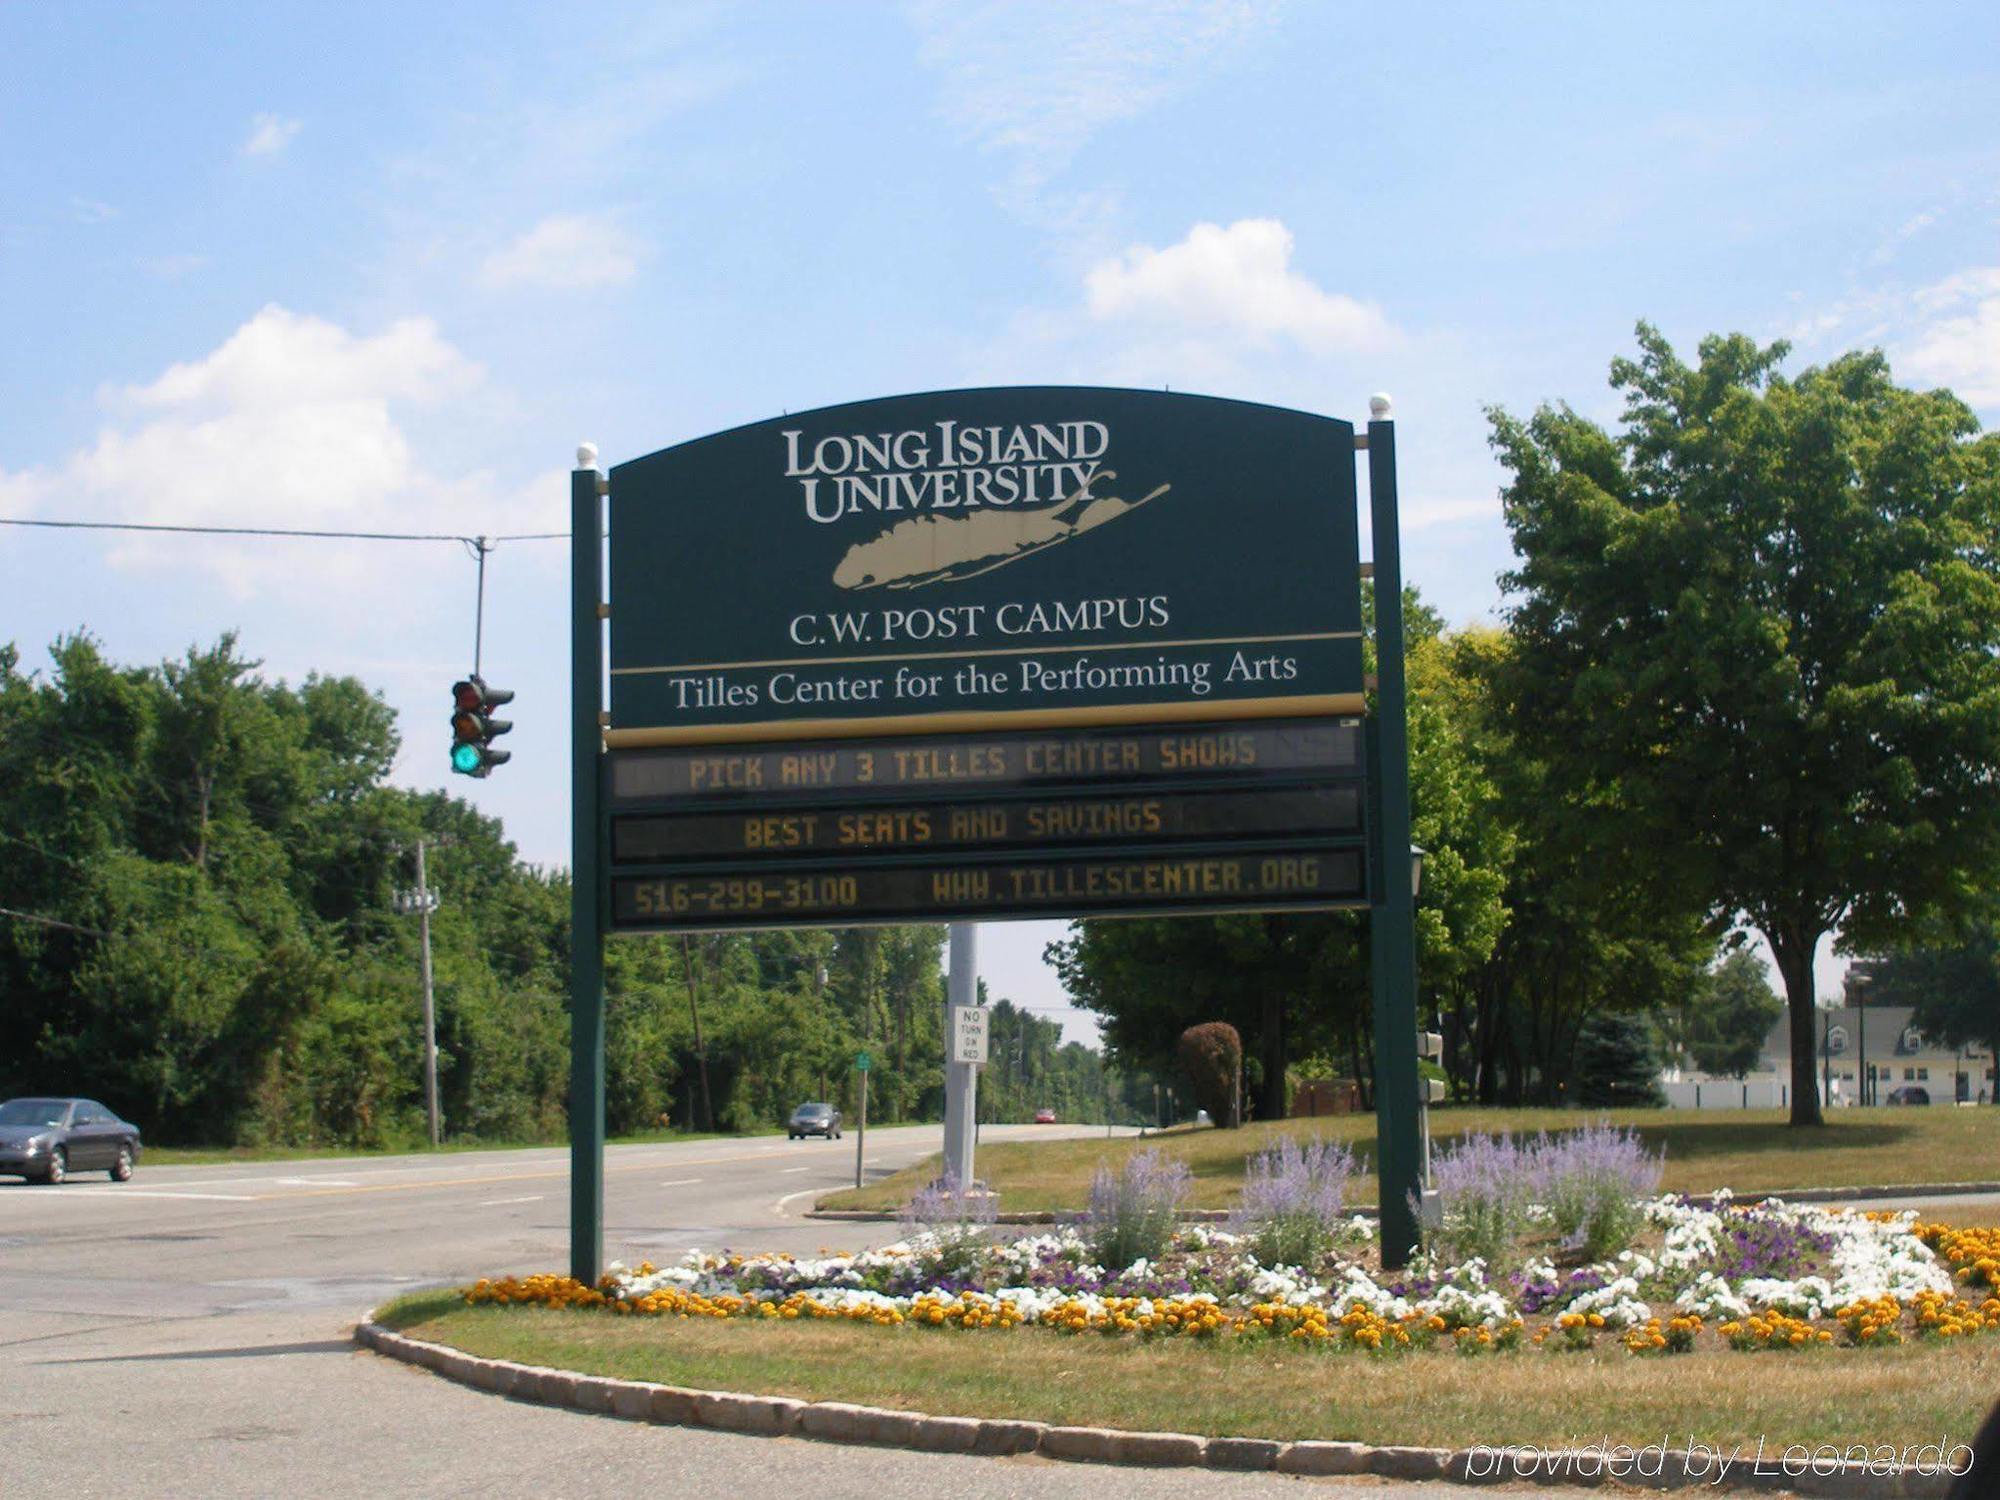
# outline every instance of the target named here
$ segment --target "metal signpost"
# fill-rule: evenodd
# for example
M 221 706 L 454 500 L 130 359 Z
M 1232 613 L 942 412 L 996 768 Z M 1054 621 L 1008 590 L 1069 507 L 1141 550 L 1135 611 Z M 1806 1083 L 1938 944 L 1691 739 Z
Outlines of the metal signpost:
M 871 1057 L 865 1050 L 857 1054 L 855 1068 L 860 1075 L 856 1154 L 855 1163 L 855 1185 L 857 1189 L 862 1186 L 868 1094 L 868 1077 L 871 1064 Z
M 1413 896 L 1399 872 L 1409 857 L 1408 779 L 1392 425 L 1380 409 L 1364 435 L 1338 419 L 1240 402 L 1145 391 L 1037 387 L 932 393 L 826 408 L 686 442 L 598 474 L 590 449 L 573 477 L 574 861 L 572 1274 L 594 1281 L 602 1259 L 602 941 L 605 934 L 952 921 L 945 1168 L 970 1184 L 975 1061 L 967 1060 L 976 995 L 976 920 L 1371 907 L 1385 1262 L 1399 1265 L 1413 1248 L 1419 1182 Z M 1366 726 L 1355 451 L 1369 451 L 1380 693 Z M 604 594 L 604 495 L 609 494 L 609 600 Z

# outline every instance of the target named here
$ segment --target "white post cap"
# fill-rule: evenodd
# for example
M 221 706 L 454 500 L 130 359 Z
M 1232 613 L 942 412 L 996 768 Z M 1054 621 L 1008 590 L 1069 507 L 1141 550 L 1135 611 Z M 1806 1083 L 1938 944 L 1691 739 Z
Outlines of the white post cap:
M 584 442 L 579 444 L 576 450 L 576 464 L 578 469 L 596 469 L 598 462 L 598 449 L 594 443 Z
M 1389 420 L 1392 410 L 1392 402 L 1388 393 L 1378 392 L 1369 397 L 1369 408 L 1371 416 L 1374 420 Z

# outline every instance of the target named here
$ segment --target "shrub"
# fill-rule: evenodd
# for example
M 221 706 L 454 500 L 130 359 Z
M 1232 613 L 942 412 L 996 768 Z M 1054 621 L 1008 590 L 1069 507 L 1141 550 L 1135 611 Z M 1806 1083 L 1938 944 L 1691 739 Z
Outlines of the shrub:
M 1554 1136 L 1542 1133 L 1528 1152 L 1532 1191 L 1551 1213 L 1554 1228 L 1567 1244 L 1579 1247 L 1594 1260 L 1626 1248 L 1644 1224 L 1643 1201 L 1657 1192 L 1663 1169 L 1663 1156 L 1648 1151 L 1636 1133 L 1601 1122 Z
M 1340 1217 L 1347 1186 L 1357 1167 L 1352 1154 L 1342 1145 L 1317 1138 L 1303 1145 L 1290 1136 L 1282 1136 L 1273 1146 L 1248 1158 L 1242 1195 L 1231 1222 L 1232 1230 L 1249 1238 L 1262 1265 L 1307 1267 L 1316 1264 L 1334 1246 L 1342 1227 Z
M 1534 1188 L 1529 1175 L 1529 1154 L 1510 1135 L 1465 1134 L 1449 1145 L 1435 1148 L 1431 1157 L 1432 1179 L 1438 1193 L 1442 1220 L 1429 1233 L 1432 1249 L 1447 1260 L 1460 1261 L 1476 1256 L 1494 1265 L 1508 1260 L 1528 1224 Z
M 975 1185 L 969 1189 L 949 1172 L 917 1192 L 905 1207 L 903 1218 L 906 1233 L 924 1238 L 926 1269 L 932 1276 L 963 1277 L 975 1269 L 986 1247 L 986 1231 L 997 1221 L 997 1196 Z
M 1180 1209 L 1191 1191 L 1192 1175 L 1184 1162 L 1149 1149 L 1132 1154 L 1118 1173 L 1101 1166 L 1094 1175 L 1081 1232 L 1098 1264 L 1114 1274 L 1141 1259 L 1156 1260 L 1172 1241 Z
M 1178 1040 L 1178 1058 L 1190 1081 L 1197 1104 L 1208 1113 L 1212 1122 L 1219 1127 L 1238 1124 L 1233 1108 L 1242 1057 L 1241 1039 L 1234 1027 L 1226 1023 L 1210 1022 L 1187 1028 Z

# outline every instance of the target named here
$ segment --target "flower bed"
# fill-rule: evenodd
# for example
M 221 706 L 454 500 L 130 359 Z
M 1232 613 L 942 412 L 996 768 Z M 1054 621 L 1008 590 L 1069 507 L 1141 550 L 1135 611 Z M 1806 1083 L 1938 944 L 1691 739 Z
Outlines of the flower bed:
M 1665 1197 L 1645 1201 L 1638 1245 L 1611 1258 L 1564 1266 L 1546 1253 L 1501 1270 L 1476 1257 L 1451 1264 L 1423 1257 L 1396 1274 L 1371 1271 L 1373 1224 L 1353 1217 L 1312 1266 L 1260 1264 L 1249 1236 L 1194 1225 L 1172 1234 L 1158 1255 L 1114 1269 L 1093 1262 L 1089 1240 L 1072 1228 L 997 1244 L 967 1233 L 927 1230 L 881 1250 L 814 1258 L 690 1254 L 671 1268 L 613 1266 L 595 1288 L 556 1275 L 481 1281 L 463 1292 L 468 1303 L 601 1309 L 613 1315 L 767 1320 L 840 1319 L 883 1326 L 970 1332 L 1023 1330 L 1130 1339 L 1256 1340 L 1384 1355 L 1432 1347 L 1474 1355 L 1517 1349 L 1567 1350 L 1615 1341 L 1637 1356 L 1672 1356 L 1706 1344 L 1744 1351 L 1807 1352 L 1835 1345 L 1869 1348 L 1911 1340 L 1962 1340 L 2000 1328 L 2000 1230 L 1920 1225 L 1911 1214 L 1866 1214 L 1773 1202 L 1746 1207 Z

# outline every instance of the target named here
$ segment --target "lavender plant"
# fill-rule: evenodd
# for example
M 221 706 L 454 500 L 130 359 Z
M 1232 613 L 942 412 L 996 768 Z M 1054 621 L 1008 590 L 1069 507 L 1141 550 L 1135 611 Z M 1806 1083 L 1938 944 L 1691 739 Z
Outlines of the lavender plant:
M 919 1240 L 923 1247 L 918 1256 L 926 1275 L 935 1278 L 963 1278 L 975 1271 L 986 1249 L 987 1232 L 997 1221 L 997 1197 L 976 1184 L 965 1185 L 950 1171 L 918 1191 L 906 1206 L 902 1217 L 905 1234 Z
M 1347 1187 L 1357 1168 L 1353 1155 L 1343 1145 L 1317 1138 L 1303 1145 L 1291 1136 L 1281 1136 L 1274 1145 L 1249 1157 L 1240 1202 L 1231 1219 L 1231 1230 L 1251 1240 L 1255 1254 L 1262 1265 L 1308 1267 L 1317 1264 L 1336 1243 L 1342 1228 L 1340 1218 Z
M 1554 1229 L 1566 1244 L 1579 1249 L 1596 1260 L 1628 1247 L 1645 1223 L 1643 1201 L 1657 1192 L 1663 1169 L 1663 1156 L 1648 1151 L 1636 1133 L 1602 1121 L 1553 1136 L 1543 1132 L 1526 1152 L 1529 1177 L 1536 1197 L 1549 1209 Z
M 1132 1154 L 1118 1173 L 1102 1167 L 1095 1172 L 1081 1231 L 1098 1263 L 1109 1271 L 1121 1271 L 1140 1259 L 1156 1260 L 1171 1244 L 1180 1210 L 1192 1189 L 1192 1175 L 1184 1162 L 1150 1149 Z
M 1508 1261 L 1528 1224 L 1533 1191 L 1528 1172 L 1528 1154 L 1511 1135 L 1465 1134 L 1451 1144 L 1432 1150 L 1432 1179 L 1438 1193 L 1442 1219 L 1429 1232 L 1430 1249 L 1448 1261 L 1462 1261 L 1477 1256 L 1494 1265 Z

